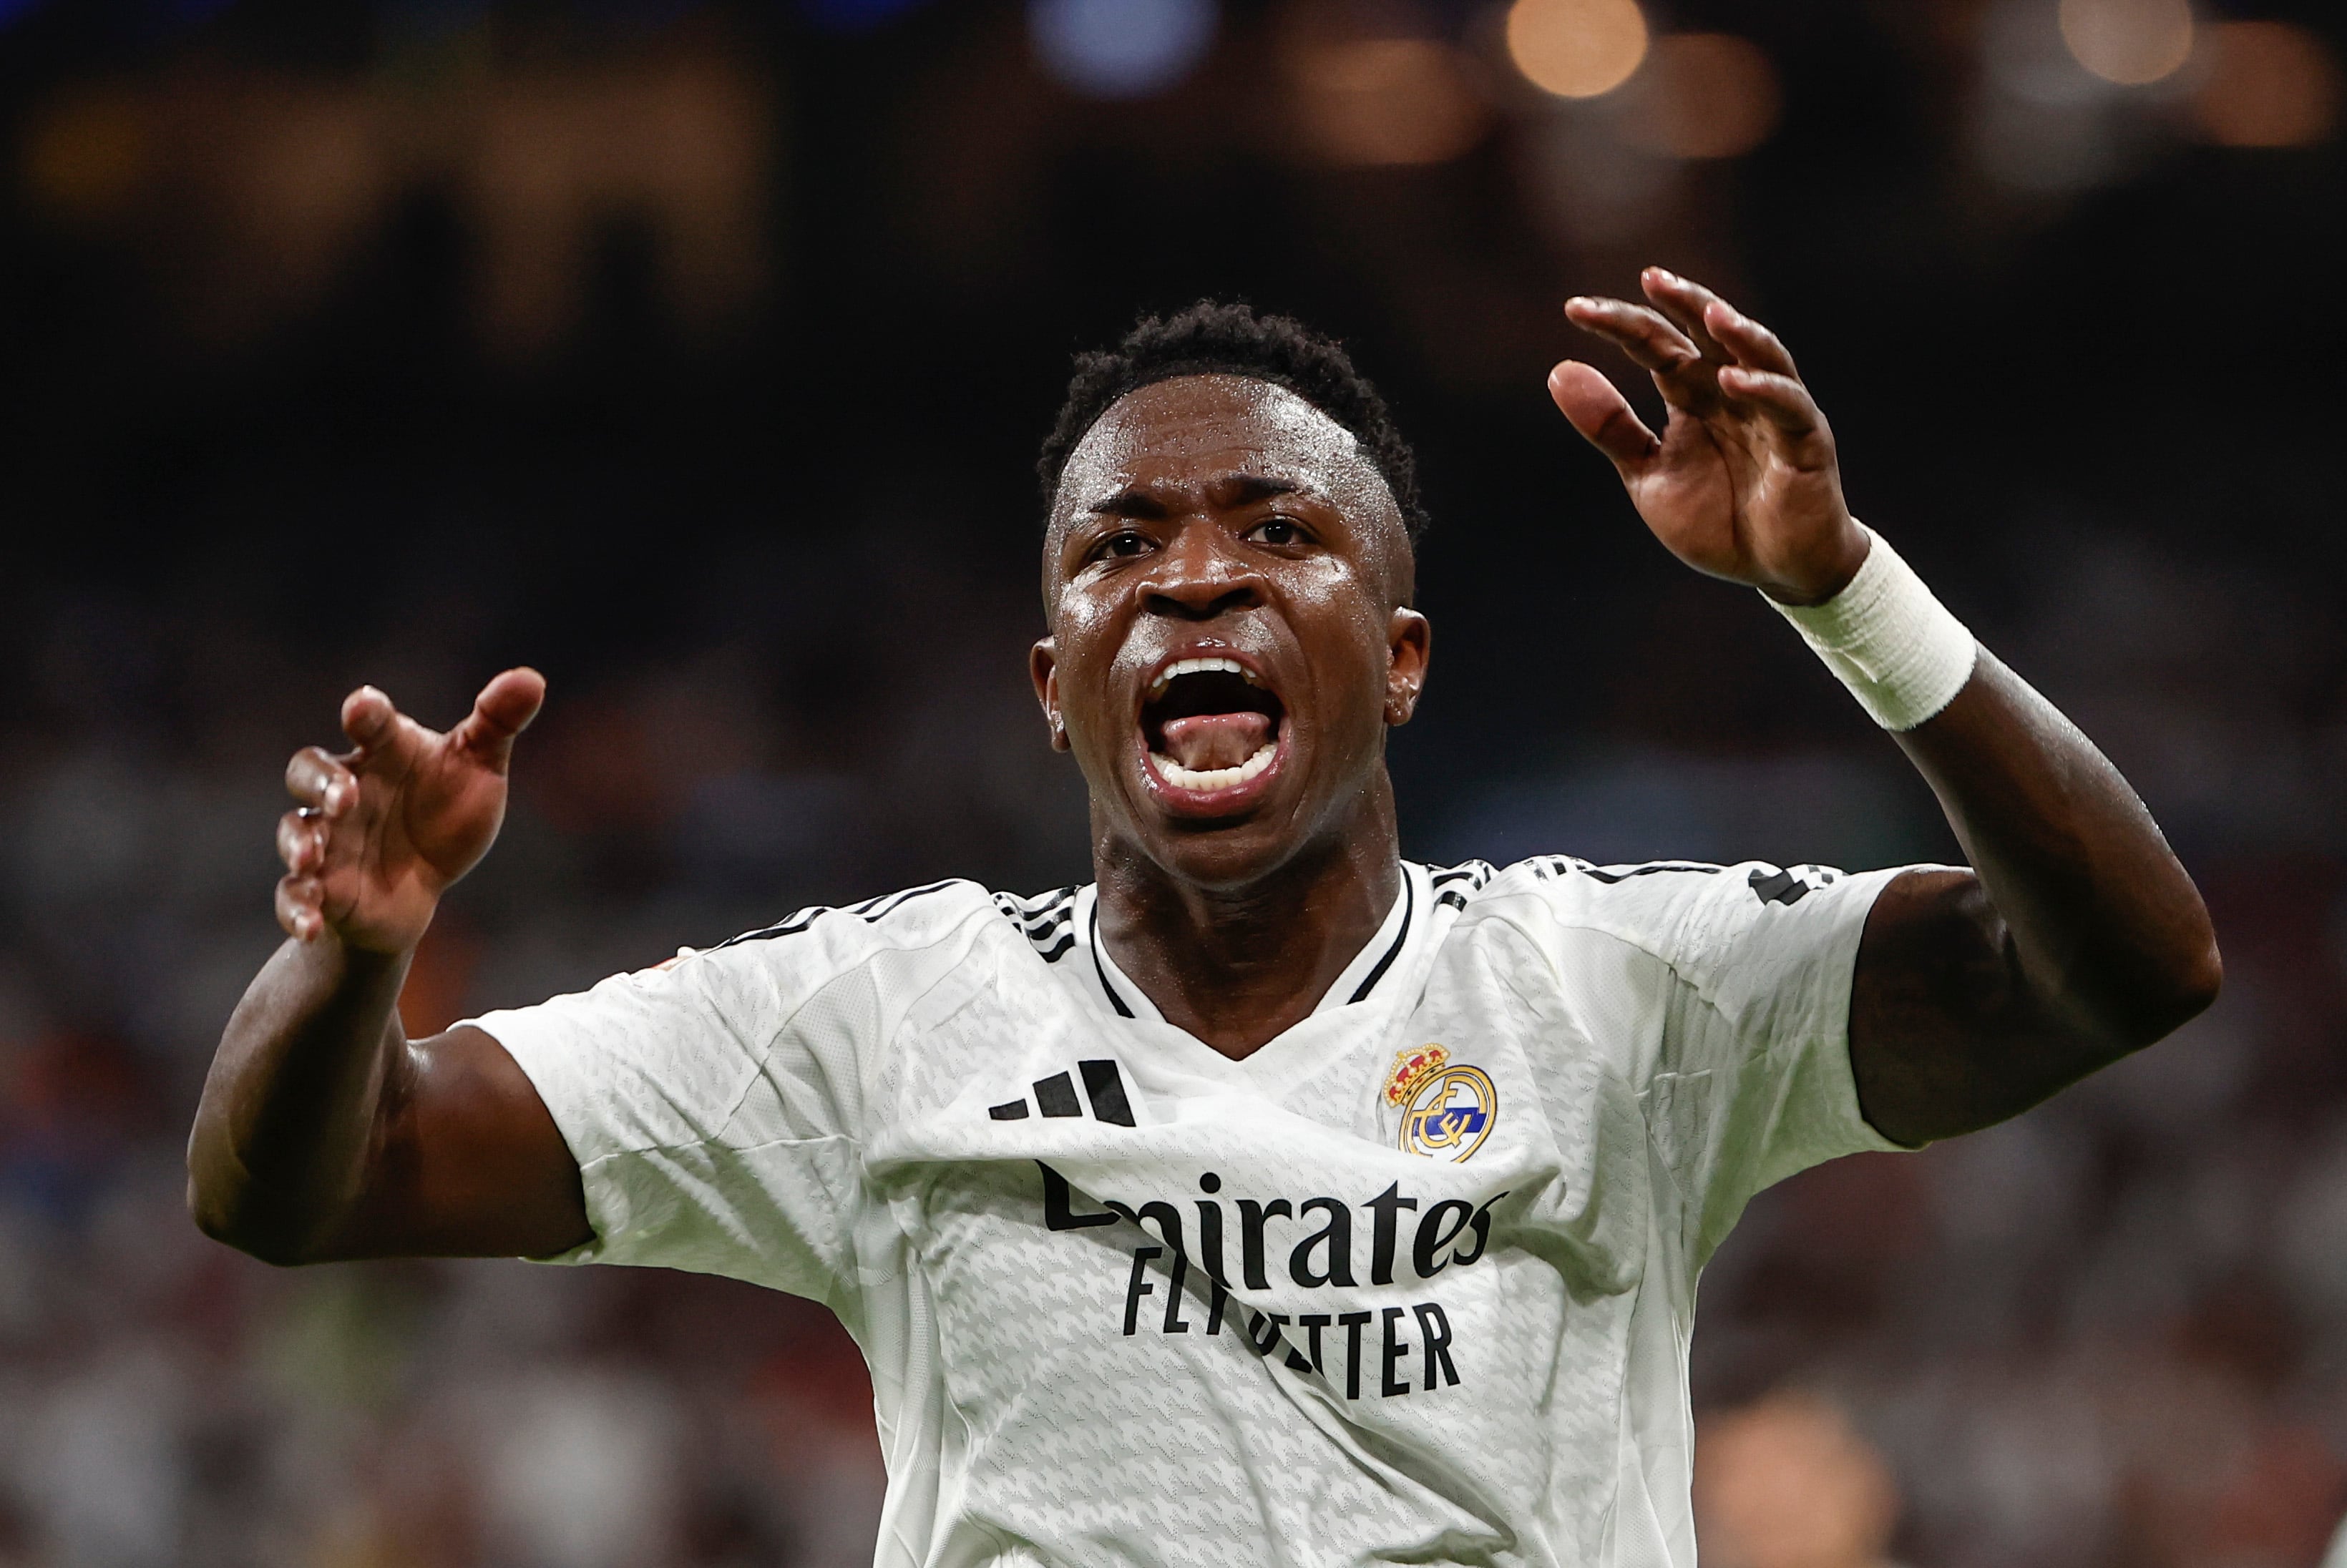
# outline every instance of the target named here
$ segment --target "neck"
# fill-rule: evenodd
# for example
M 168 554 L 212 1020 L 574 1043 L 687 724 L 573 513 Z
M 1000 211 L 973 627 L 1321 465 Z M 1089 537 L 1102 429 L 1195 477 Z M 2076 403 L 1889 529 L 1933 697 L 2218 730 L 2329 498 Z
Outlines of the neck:
M 1207 888 L 1183 879 L 1120 840 L 1096 833 L 1094 856 L 1102 938 L 1123 972 L 1151 998 L 1165 1019 L 1234 1060 L 1243 1059 L 1310 1013 L 1327 989 L 1377 932 L 1400 892 L 1399 842 L 1390 784 L 1381 770 L 1340 827 L 1262 877 L 1235 888 Z

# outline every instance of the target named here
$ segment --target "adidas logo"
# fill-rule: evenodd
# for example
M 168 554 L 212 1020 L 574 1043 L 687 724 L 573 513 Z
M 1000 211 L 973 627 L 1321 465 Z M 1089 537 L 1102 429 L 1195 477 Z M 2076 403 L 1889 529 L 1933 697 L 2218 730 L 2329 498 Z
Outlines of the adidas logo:
M 1043 1117 L 1080 1117 L 1087 1114 L 1070 1073 L 1061 1072 L 1032 1082 L 1031 1097 L 1023 1097 L 989 1107 L 989 1116 L 995 1121 L 1021 1121 L 1039 1110 Z M 1131 1127 L 1136 1125 L 1130 1101 L 1116 1061 L 1096 1058 L 1077 1063 L 1092 1116 L 1104 1123 Z

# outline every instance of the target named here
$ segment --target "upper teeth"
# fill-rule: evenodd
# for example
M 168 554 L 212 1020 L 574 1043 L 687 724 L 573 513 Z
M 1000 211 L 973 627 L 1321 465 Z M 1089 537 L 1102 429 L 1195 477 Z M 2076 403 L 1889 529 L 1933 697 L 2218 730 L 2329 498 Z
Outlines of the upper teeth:
M 1158 674 L 1149 689 L 1149 696 L 1153 698 L 1163 694 L 1173 678 L 1194 673 L 1226 673 L 1237 675 L 1249 685 L 1259 687 L 1263 684 L 1253 673 L 1236 660 L 1224 657 L 1204 657 L 1180 659 L 1168 666 Z

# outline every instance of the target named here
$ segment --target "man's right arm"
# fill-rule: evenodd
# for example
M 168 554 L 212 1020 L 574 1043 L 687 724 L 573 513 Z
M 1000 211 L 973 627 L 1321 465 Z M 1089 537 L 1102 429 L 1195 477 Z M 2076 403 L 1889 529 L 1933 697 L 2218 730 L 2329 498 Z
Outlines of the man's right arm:
M 278 844 L 288 871 L 277 891 L 277 913 L 290 938 L 258 975 L 231 1017 L 207 1080 L 189 1149 L 190 1213 L 207 1233 L 274 1264 L 401 1255 L 549 1256 L 590 1239 L 579 1168 L 553 1119 L 526 1075 L 494 1037 L 469 1026 L 410 1042 L 395 1007 L 411 959 L 443 891 L 486 852 L 502 820 L 511 742 L 543 701 L 544 682 L 532 671 L 516 670 L 492 680 L 466 720 L 445 735 L 424 728 L 371 688 L 352 694 L 343 711 L 353 750 L 334 757 L 312 748 L 292 759 L 287 782 L 300 806 L 281 822 Z

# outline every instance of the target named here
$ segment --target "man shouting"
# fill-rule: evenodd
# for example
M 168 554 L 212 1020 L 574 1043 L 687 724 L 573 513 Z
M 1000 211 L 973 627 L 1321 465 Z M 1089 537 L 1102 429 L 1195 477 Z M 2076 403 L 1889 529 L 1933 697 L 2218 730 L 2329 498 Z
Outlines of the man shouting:
M 1973 867 L 1871 871 L 1537 860 L 1435 869 L 1401 859 L 1384 747 L 1419 702 L 1431 636 L 1411 597 L 1420 511 L 1408 448 L 1342 351 L 1290 321 L 1203 304 L 1082 361 L 1044 456 L 1046 621 L 1030 668 L 1052 746 L 1071 752 L 1089 786 L 1093 883 L 1024 899 L 952 881 L 792 917 L 589 991 L 407 1040 L 394 1003 L 438 900 L 491 846 L 514 744 L 545 692 L 535 671 L 500 674 L 446 735 L 363 687 L 343 708 L 351 750 L 294 757 L 276 911 L 289 934 L 229 1023 L 190 1142 L 191 1208 L 209 1233 L 276 1263 L 444 1253 L 659 1265 L 731 1275 L 826 1302 L 864 1349 L 889 1475 L 877 1559 L 892 1564 L 1692 1564 L 1686 1357 L 1697 1274 L 1755 1191 L 1811 1163 L 1983 1128 L 2166 1033 L 2215 996 L 2220 963 L 2202 901 L 2130 788 L 2077 729 L 1983 649 L 1843 500 L 1829 428 L 1775 335 L 1693 282 L 1650 270 L 1642 303 L 1581 298 L 1567 313 L 1649 371 L 1670 412 L 1658 435 L 1591 366 L 1560 364 L 1549 390 L 1568 421 L 1614 463 L 1646 525 L 1686 565 L 1764 593 L 1929 779 Z

